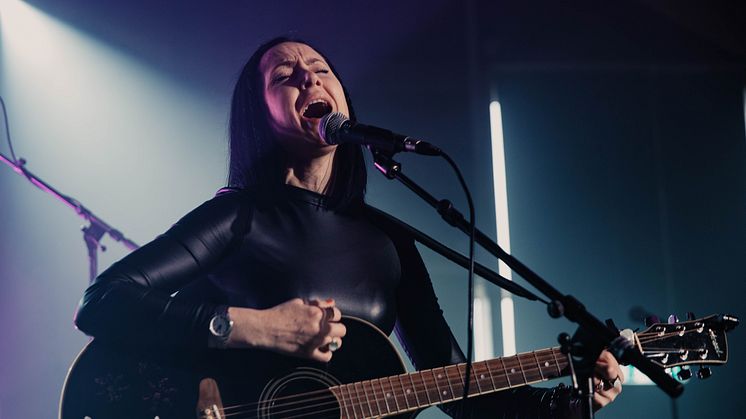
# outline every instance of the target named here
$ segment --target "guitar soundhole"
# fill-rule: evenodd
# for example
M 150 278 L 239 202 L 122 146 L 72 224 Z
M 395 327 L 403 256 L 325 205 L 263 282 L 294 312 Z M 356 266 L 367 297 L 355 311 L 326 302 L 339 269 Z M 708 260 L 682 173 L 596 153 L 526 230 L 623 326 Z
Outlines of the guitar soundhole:
M 328 388 L 340 384 L 334 377 L 320 370 L 309 368 L 298 368 L 292 372 L 270 382 L 265 388 L 260 399 L 257 414 L 257 418 L 268 419 L 311 418 L 317 419 L 326 418 L 340 418 L 341 414 L 338 400 Z

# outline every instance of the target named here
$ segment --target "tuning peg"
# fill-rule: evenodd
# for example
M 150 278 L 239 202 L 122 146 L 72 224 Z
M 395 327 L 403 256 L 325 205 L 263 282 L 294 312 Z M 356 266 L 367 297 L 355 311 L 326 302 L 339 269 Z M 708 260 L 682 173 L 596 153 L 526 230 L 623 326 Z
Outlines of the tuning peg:
M 690 320 L 695 320 L 696 318 L 693 312 L 687 312 L 687 320 L 692 321 Z
M 722 315 L 720 316 L 720 320 L 722 323 L 725 331 L 728 332 L 735 328 L 735 327 L 739 325 L 739 320 L 737 317 L 730 315 L 725 314 L 727 315 Z
M 710 368 L 705 366 L 701 366 L 698 370 L 697 373 L 697 377 L 700 379 L 705 379 L 709 378 L 712 374 L 712 372 Z
M 644 321 L 646 326 L 652 326 L 653 324 L 660 323 L 660 318 L 659 320 L 658 316 L 652 315 L 648 316 L 646 316 Z
M 686 367 L 682 367 L 682 368 L 677 374 L 677 378 L 678 376 L 679 380 L 684 381 L 689 379 L 692 377 L 692 373 L 690 369 Z
M 675 314 L 670 314 L 667 320 L 668 325 L 669 324 L 673 324 L 678 323 L 679 319 L 678 318 Z

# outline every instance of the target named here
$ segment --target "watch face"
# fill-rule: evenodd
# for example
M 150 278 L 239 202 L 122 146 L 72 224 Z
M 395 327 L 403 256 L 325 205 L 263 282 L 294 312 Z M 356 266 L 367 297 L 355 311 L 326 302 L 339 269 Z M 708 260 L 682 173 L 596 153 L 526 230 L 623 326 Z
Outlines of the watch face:
M 210 326 L 211 331 L 214 335 L 222 337 L 227 336 L 230 331 L 231 327 L 230 321 L 226 317 L 221 315 L 217 315 L 211 319 Z
M 226 319 L 222 317 L 218 317 L 216 320 L 215 325 L 215 331 L 220 335 L 224 335 L 226 331 L 227 333 L 228 325 Z

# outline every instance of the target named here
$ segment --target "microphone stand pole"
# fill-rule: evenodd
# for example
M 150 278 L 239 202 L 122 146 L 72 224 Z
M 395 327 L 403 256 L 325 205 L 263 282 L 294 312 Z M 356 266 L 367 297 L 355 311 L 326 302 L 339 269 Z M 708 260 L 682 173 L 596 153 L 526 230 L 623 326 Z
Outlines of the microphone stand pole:
M 120 242 L 126 247 L 131 250 L 136 250 L 139 246 L 118 230 L 112 227 L 95 215 L 87 208 L 74 198 L 63 194 L 36 176 L 25 167 L 26 161 L 22 158 L 15 162 L 0 153 L 0 161 L 11 167 L 14 171 L 28 180 L 36 187 L 50 194 L 74 210 L 80 216 L 86 220 L 88 224 L 82 228 L 84 240 L 88 251 L 89 267 L 89 282 L 93 281 L 97 275 L 98 267 L 97 249 L 105 251 L 106 247 L 100 245 L 100 240 L 106 233 L 114 240 Z
M 465 256 L 444 245 L 423 232 L 388 214 L 373 207 L 369 207 L 370 210 L 387 219 L 409 233 L 417 241 L 444 257 L 468 270 L 469 268 L 469 259 Z M 474 267 L 474 272 L 482 278 L 507 291 L 516 296 L 522 297 L 532 301 L 541 301 L 547 304 L 549 303 L 518 284 L 501 276 L 497 273 L 481 264 L 475 262 Z
M 621 363 L 631 364 L 646 375 L 672 398 L 678 397 L 683 391 L 683 385 L 671 377 L 662 369 L 643 356 L 632 344 L 587 311 L 584 305 L 573 296 L 563 294 L 517 259 L 506 252 L 477 228 L 474 237 L 478 244 L 495 256 L 551 300 L 548 306 L 548 312 L 551 317 L 558 318 L 563 316 L 580 326 L 571 340 L 567 334 L 560 335 L 560 342 L 565 350 L 569 351 L 569 357 L 573 371 L 577 376 L 573 377 L 576 391 L 583 402 L 583 417 L 593 418 L 591 402 L 594 390 L 593 381 L 593 366 L 603 348 L 607 348 Z M 384 153 L 371 147 L 376 168 L 389 179 L 397 179 L 435 209 L 446 222 L 469 235 L 469 224 L 449 200 L 438 200 L 401 172 L 401 164 L 394 160 L 391 154 Z

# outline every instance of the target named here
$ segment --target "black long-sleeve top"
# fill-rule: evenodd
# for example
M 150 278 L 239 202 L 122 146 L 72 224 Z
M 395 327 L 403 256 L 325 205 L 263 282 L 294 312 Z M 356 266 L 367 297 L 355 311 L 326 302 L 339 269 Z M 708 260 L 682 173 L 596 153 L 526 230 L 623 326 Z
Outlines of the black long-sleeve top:
M 85 292 L 75 319 L 78 329 L 96 338 L 205 348 L 208 340 L 208 324 L 219 304 L 265 309 L 294 298 L 311 299 L 333 298 L 342 313 L 370 321 L 387 334 L 395 331 L 416 368 L 423 369 L 464 362 L 465 358 L 444 319 L 426 269 L 412 238 L 395 226 L 387 216 L 367 207 L 355 212 L 343 214 L 327 209 L 324 196 L 288 185 L 277 197 L 258 199 L 245 191 L 235 190 L 220 194 L 189 213 L 162 235 L 114 264 L 99 276 Z M 552 398 L 550 390 L 522 387 L 472 400 L 474 418 L 519 418 L 550 417 L 553 411 L 563 411 L 568 394 Z M 457 416 L 458 403 L 441 406 L 450 416 Z M 200 283 L 210 284 L 210 293 L 201 292 Z M 172 298 L 176 291 L 189 297 Z

